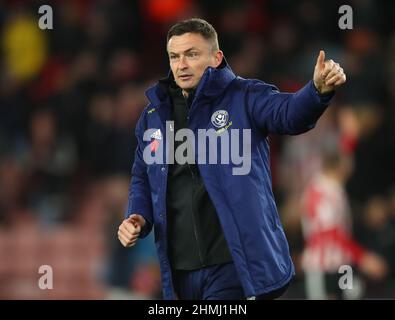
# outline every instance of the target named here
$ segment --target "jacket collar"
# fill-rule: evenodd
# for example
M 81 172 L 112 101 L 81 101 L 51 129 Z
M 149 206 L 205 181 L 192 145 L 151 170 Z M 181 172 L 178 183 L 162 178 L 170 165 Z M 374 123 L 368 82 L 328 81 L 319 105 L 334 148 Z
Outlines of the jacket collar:
M 231 69 L 226 60 L 224 56 L 222 62 L 217 68 L 208 67 L 205 71 L 200 81 L 196 90 L 196 96 L 203 95 L 209 98 L 213 98 L 220 95 L 227 87 L 236 77 L 236 76 Z M 174 78 L 172 73 L 170 69 L 167 77 L 158 81 L 155 85 L 146 90 L 146 95 L 150 102 L 154 105 L 158 107 L 160 106 L 162 102 L 168 98 L 168 95 L 166 87 L 169 83 L 174 82 Z

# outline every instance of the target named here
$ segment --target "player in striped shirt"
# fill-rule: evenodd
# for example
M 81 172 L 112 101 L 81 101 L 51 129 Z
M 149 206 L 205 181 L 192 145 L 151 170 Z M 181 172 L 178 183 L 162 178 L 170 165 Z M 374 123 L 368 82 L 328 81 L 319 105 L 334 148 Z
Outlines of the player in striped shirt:
M 341 265 L 356 266 L 365 274 L 375 279 L 381 279 L 386 273 L 387 268 L 383 259 L 375 254 L 367 251 L 352 238 L 352 223 L 348 199 L 344 189 L 344 185 L 352 171 L 352 161 L 348 156 L 334 152 L 328 152 L 323 155 L 321 171 L 316 174 L 305 189 L 302 201 L 302 228 L 305 241 L 305 245 L 302 255 L 302 268 L 305 273 L 305 283 L 307 298 L 312 299 L 343 299 L 342 291 L 339 286 L 339 278 L 342 274 L 338 271 Z

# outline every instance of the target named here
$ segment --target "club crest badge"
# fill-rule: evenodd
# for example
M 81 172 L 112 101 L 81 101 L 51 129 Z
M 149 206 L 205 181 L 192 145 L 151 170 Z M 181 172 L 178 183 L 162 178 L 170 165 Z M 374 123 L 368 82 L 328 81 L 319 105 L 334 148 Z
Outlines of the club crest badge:
M 214 112 L 211 118 L 211 121 L 213 125 L 217 128 L 221 128 L 226 126 L 228 122 L 229 118 L 229 115 L 227 111 L 225 110 L 219 110 L 215 112 Z

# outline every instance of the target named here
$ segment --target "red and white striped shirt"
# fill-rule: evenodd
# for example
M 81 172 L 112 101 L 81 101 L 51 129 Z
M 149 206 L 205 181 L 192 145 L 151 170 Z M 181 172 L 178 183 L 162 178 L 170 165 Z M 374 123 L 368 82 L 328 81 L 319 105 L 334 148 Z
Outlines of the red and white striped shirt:
M 302 217 L 302 227 L 305 240 L 305 247 L 302 256 L 302 270 L 309 271 L 338 272 L 339 266 L 347 264 L 357 264 L 362 257 L 365 251 L 362 247 L 353 240 L 351 234 L 351 221 L 349 205 L 343 186 L 335 180 L 321 174 L 313 179 L 306 189 L 303 196 L 302 205 L 303 210 Z

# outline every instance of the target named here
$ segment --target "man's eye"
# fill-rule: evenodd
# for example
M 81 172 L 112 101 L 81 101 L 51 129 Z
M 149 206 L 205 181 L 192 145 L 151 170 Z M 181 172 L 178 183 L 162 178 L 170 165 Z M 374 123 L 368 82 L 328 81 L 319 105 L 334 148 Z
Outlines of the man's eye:
M 189 57 L 194 58 L 198 56 L 198 53 L 196 52 L 192 52 L 188 54 Z
M 179 57 L 176 56 L 170 56 L 170 60 L 175 60 Z

